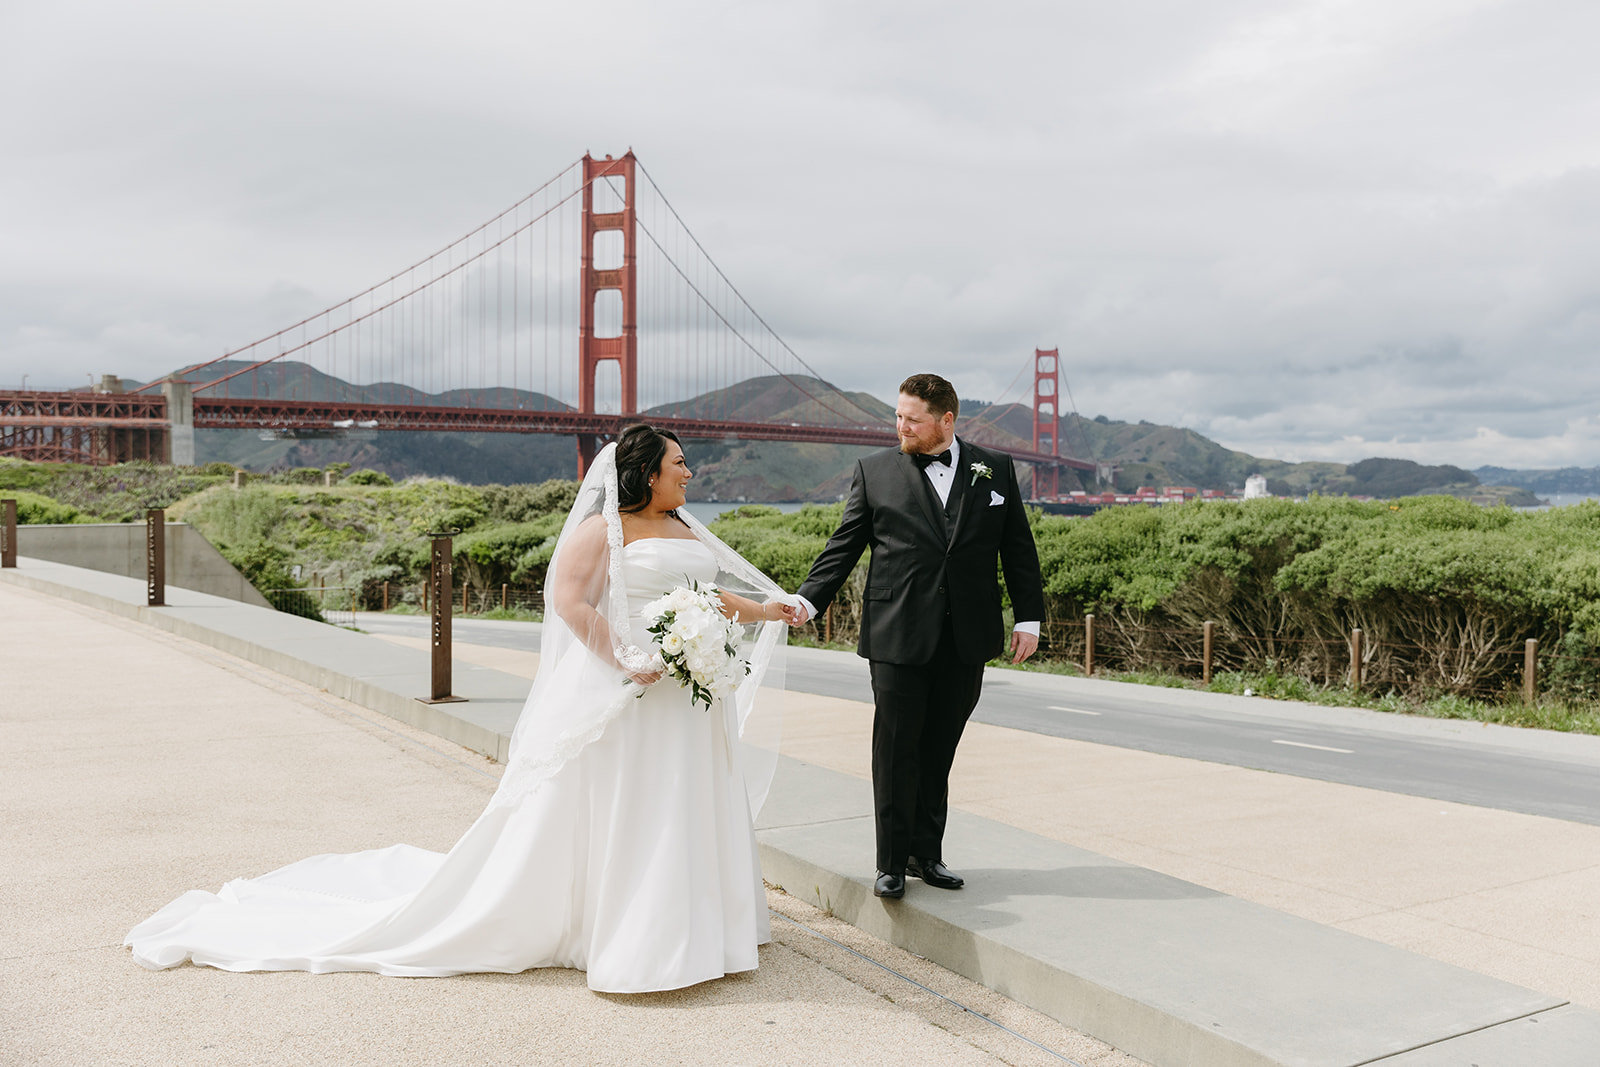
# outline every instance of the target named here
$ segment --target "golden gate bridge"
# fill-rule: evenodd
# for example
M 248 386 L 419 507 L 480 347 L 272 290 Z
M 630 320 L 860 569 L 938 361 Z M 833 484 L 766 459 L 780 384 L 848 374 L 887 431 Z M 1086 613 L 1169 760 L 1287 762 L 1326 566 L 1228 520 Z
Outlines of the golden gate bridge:
M 252 430 L 290 435 L 336 435 L 346 430 L 514 432 L 573 435 L 580 476 L 601 443 L 642 418 L 686 437 L 888 446 L 897 443 L 892 422 L 823 380 L 743 298 L 631 151 L 617 159 L 584 157 L 507 209 L 449 245 L 346 300 L 234 350 L 128 392 L 110 378 L 89 391 L 0 391 L 0 456 L 104 464 L 136 459 L 192 465 L 195 429 Z M 1057 351 L 1035 351 L 1031 441 L 969 419 L 962 434 L 1035 466 L 1036 495 L 1054 495 L 1061 468 L 1094 472 L 1095 463 L 1060 454 Z M 780 413 L 759 411 L 740 384 L 776 376 L 804 399 Z

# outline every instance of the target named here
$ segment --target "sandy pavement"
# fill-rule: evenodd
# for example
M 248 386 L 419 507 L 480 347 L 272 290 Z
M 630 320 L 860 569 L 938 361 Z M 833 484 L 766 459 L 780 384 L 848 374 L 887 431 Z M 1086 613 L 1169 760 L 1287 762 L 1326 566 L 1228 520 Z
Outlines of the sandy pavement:
M 620 996 L 592 994 L 577 971 L 556 970 L 438 979 L 393 979 L 367 974 L 229 973 L 190 966 L 152 973 L 135 965 L 121 943 L 127 929 L 182 892 L 265 871 L 311 854 L 382 847 L 400 840 L 443 851 L 475 817 L 494 788 L 498 767 L 468 751 L 204 646 L 19 588 L 0 585 L 0 963 L 0 1064 L 425 1064 L 636 1063 L 841 1064 L 914 1057 L 951 1065 L 1077 1063 L 1090 1067 L 1131 1067 L 1136 1061 L 932 964 L 868 937 L 774 890 L 768 897 L 778 916 L 759 970 L 664 995 Z M 907 980 L 995 1018 L 1023 1036 L 1009 1034 Z

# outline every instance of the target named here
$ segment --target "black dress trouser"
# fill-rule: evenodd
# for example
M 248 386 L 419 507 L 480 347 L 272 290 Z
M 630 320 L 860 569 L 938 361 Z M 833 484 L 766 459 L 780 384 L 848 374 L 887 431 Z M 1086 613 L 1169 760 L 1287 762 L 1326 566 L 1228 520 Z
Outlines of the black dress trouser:
M 948 811 L 948 777 L 963 729 L 980 696 L 984 665 L 964 663 L 956 656 L 954 634 L 947 616 L 934 658 L 924 665 L 911 665 L 869 661 L 875 702 L 872 760 L 878 870 L 887 873 L 903 873 L 909 855 L 922 860 L 942 860 L 942 842 Z

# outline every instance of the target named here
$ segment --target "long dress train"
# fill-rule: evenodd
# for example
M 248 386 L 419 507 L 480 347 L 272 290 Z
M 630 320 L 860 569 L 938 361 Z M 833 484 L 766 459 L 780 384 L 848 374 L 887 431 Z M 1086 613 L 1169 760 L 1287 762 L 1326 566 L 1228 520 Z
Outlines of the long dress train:
M 732 711 L 720 703 L 707 710 L 690 702 L 687 690 L 666 679 L 625 704 L 596 740 L 531 789 L 519 788 L 514 759 L 488 808 L 446 855 L 404 845 L 354 854 L 314 856 L 259 877 L 228 882 L 217 894 L 191 890 L 135 928 L 126 939 L 139 963 L 157 969 L 192 962 L 229 970 L 371 971 L 396 976 L 437 976 L 558 966 L 586 970 L 589 987 L 606 992 L 640 992 L 678 988 L 757 966 L 757 946 L 770 940 L 770 929 Z M 630 613 L 678 585 L 715 578 L 718 563 L 698 540 L 654 538 L 634 541 L 620 551 Z M 579 647 L 570 656 L 593 655 Z

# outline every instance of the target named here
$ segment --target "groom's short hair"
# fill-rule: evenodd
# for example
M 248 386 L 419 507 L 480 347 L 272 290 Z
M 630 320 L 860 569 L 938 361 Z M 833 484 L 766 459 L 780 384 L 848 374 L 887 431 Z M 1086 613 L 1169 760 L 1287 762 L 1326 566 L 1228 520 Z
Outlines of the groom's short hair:
M 937 374 L 923 373 L 912 375 L 903 381 L 899 388 L 899 393 L 923 399 L 935 417 L 942 417 L 944 413 L 949 412 L 959 416 L 959 399 L 953 385 L 947 380 Z

